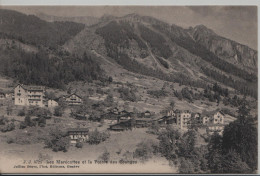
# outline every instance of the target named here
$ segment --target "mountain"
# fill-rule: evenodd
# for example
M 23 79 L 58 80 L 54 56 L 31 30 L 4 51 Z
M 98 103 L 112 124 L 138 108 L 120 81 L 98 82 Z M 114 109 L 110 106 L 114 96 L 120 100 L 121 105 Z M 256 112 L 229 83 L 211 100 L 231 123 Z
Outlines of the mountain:
M 215 33 L 210 29 L 202 25 L 198 25 L 198 26 L 189 29 L 189 31 L 188 31 L 196 42 L 202 45 L 219 57 L 227 61 L 236 65 L 241 66 L 248 67 L 248 68 L 256 70 L 257 68 L 257 52 L 254 50 L 246 46 L 220 36 Z
M 94 17 L 90 16 L 80 16 L 70 17 L 66 17 L 50 15 L 43 13 L 37 13 L 36 16 L 43 20 L 50 22 L 61 21 L 59 22 L 64 21 L 62 22 L 67 21 L 68 21 L 72 22 L 85 24 L 86 26 L 90 26 L 95 24 L 99 22 L 99 18 Z
M 0 75 L 7 76 L 23 84 L 31 84 L 42 85 L 55 88 L 65 88 L 68 83 L 75 81 L 90 81 L 99 79 L 103 79 L 103 72 L 95 59 L 90 55 L 85 54 L 81 56 L 77 56 L 75 53 L 71 54 L 62 49 L 62 45 L 68 40 L 72 38 L 84 28 L 84 24 L 82 24 L 71 22 L 47 22 L 33 15 L 27 15 L 17 12 L 9 10 L 4 10 L 0 9 L 0 16 Z
M 53 48 L 58 46 L 56 45 L 63 45 L 66 41 L 74 36 L 84 28 L 84 25 L 82 24 L 71 22 L 48 22 L 44 21 L 33 15 L 26 15 L 15 11 L 0 9 L 0 34 L 2 37 L 14 39 L 18 40 L 25 43 L 31 44 L 37 46 L 43 45 L 44 46 Z
M 220 36 L 206 26 L 200 25 L 186 29 L 173 24 L 172 25 L 149 16 L 141 16 L 137 14 L 130 14 L 122 17 L 118 17 L 107 15 L 102 16 L 95 24 L 88 26 L 78 23 L 66 21 L 67 22 L 48 22 L 32 15 L 26 15 L 14 11 L 6 10 L 0 10 L 0 32 L 2 41 L 0 51 L 8 67 L 8 58 L 23 58 L 23 55 L 28 55 L 29 58 L 44 58 L 51 59 L 51 69 L 60 70 L 64 60 L 65 65 L 72 64 L 74 68 L 68 68 L 65 75 L 60 74 L 62 82 L 67 83 L 66 79 L 71 80 L 84 80 L 99 79 L 102 71 L 108 76 L 117 77 L 119 73 L 125 72 L 138 75 L 151 77 L 162 80 L 198 88 L 206 88 L 216 82 L 232 90 L 238 91 L 242 94 L 257 97 L 257 51 L 236 42 Z M 19 59 L 24 61 L 24 68 L 19 67 L 19 64 L 13 67 L 11 71 L 3 67 L 3 74 L 14 76 L 18 69 L 26 70 L 28 60 Z M 89 61 L 94 68 L 93 75 L 90 74 L 91 69 L 85 66 Z M 45 84 L 51 85 L 51 81 L 42 79 Z M 47 75 L 48 79 L 52 80 L 54 75 Z M 85 77 L 80 75 L 82 73 L 89 75 Z M 55 86 L 61 83 L 56 80 Z M 103 71 L 97 66 L 98 64 L 102 67 Z M 77 61 L 73 65 L 73 59 Z M 55 17 L 49 21 L 57 19 Z M 42 70 L 48 68 L 38 68 Z M 41 61 L 46 64 L 49 62 Z M 73 20 L 71 17 L 67 20 Z M 29 75 L 24 75 L 22 78 Z
M 185 29 L 176 25 L 171 25 L 149 16 L 141 16 L 137 14 L 130 14 L 123 17 L 104 17 L 95 25 L 86 28 L 77 35 L 77 36 L 65 43 L 64 48 L 71 52 L 84 53 L 84 51 L 88 51 L 97 53 L 103 57 L 119 65 L 128 71 L 161 79 L 199 87 L 205 87 L 208 83 L 216 81 L 226 86 L 236 89 L 245 94 L 256 95 L 255 87 L 257 83 L 257 51 L 246 46 L 225 38 L 218 35 L 212 30 L 202 25 L 197 26 L 193 28 Z

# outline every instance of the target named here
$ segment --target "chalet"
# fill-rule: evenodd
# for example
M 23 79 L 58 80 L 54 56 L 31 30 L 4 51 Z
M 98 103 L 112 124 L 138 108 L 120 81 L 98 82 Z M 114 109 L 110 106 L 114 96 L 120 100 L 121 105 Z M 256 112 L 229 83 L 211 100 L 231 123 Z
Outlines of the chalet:
M 150 111 L 145 111 L 144 114 L 145 119 L 146 118 L 150 118 L 152 114 Z
M 225 117 L 224 113 L 218 110 L 214 110 L 216 111 L 209 111 L 211 112 L 204 111 L 202 114 L 202 123 L 205 124 L 224 124 L 224 121 Z
M 45 88 L 41 86 L 27 86 L 20 84 L 19 84 L 15 87 L 14 92 L 14 104 L 17 105 L 28 106 L 32 105 L 33 106 L 37 106 L 44 107 L 44 106 Z
M 71 128 L 69 129 L 68 130 L 68 136 L 69 134 L 71 144 L 75 144 L 78 142 L 76 141 L 83 142 L 85 141 L 89 139 L 88 138 L 89 129 L 87 128 Z
M 156 121 L 154 119 L 148 118 L 135 118 L 135 127 L 139 128 L 148 127 L 151 125 L 152 125 L 153 121 Z
M 207 128 L 209 132 L 209 134 L 214 134 L 212 133 L 216 132 L 221 135 L 222 135 L 224 128 L 224 124 L 225 114 L 222 112 L 218 110 L 214 110 L 216 111 L 209 111 L 211 112 L 204 111 L 202 114 L 202 123 L 207 126 Z
M 133 118 L 134 118 L 134 113 L 132 112 L 128 112 L 124 110 L 125 111 L 120 112 L 119 119 L 119 121 L 129 120 Z
M 48 100 L 47 102 L 47 106 L 50 108 L 52 108 L 58 106 L 58 103 L 54 100 Z
M 78 95 L 74 93 L 70 95 L 65 98 L 65 101 L 70 105 L 81 105 L 83 103 L 83 99 Z
M 132 129 L 134 126 L 134 121 L 132 120 L 124 120 L 126 121 L 122 121 L 116 124 L 110 125 L 109 130 L 118 131 L 132 130 Z
M 172 116 L 165 116 L 161 117 L 156 119 L 158 120 L 155 121 L 159 122 L 157 123 L 161 125 L 166 124 L 172 124 L 176 123 L 176 118 Z
M 118 123 L 120 118 L 118 114 L 113 112 L 108 112 L 108 113 L 101 115 L 101 118 L 104 123 L 110 124 L 114 124 Z
M 187 110 L 183 111 L 177 110 L 175 111 L 176 117 L 177 126 L 181 129 L 187 129 L 189 124 L 190 124 L 191 120 L 191 112 Z

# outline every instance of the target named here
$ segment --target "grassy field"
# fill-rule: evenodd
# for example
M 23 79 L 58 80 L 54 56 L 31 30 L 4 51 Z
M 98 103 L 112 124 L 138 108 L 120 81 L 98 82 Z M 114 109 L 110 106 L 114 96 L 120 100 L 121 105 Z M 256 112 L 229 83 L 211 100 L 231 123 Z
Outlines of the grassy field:
M 90 160 L 94 162 L 94 160 L 99 160 L 99 156 L 101 156 L 104 151 L 110 152 L 110 160 L 119 162 L 119 160 L 124 158 L 123 155 L 128 152 L 132 152 L 136 149 L 136 145 L 141 142 L 147 140 L 151 140 L 155 142 L 158 142 L 155 135 L 147 134 L 145 129 L 136 129 L 132 131 L 120 132 L 111 132 L 111 136 L 108 140 L 97 145 L 90 145 L 86 143 L 84 144 L 83 148 L 79 149 L 73 146 L 70 147 L 69 151 L 65 153 L 61 152 L 54 152 L 49 149 L 45 148 L 42 142 L 38 143 L 24 144 L 25 145 L 17 144 L 7 144 L 5 140 L 7 136 L 11 136 L 19 132 L 8 132 L 3 135 L 1 132 L 0 141 L 1 139 L 0 148 L 5 150 L 0 151 L 1 159 L 1 164 L 4 158 L 8 162 L 12 162 L 17 165 L 20 164 L 24 160 L 35 160 L 39 159 L 39 154 L 48 155 L 51 160 Z M 145 163 L 139 163 L 141 162 L 133 158 L 133 160 L 137 161 L 138 165 L 116 165 L 112 164 L 104 165 L 99 165 L 95 164 L 91 165 L 84 165 L 80 167 L 87 169 L 91 172 L 102 172 L 102 168 L 109 172 L 117 172 L 118 170 L 122 170 L 122 172 L 147 172 L 151 171 L 156 172 L 165 172 L 172 173 L 176 172 L 176 168 L 170 167 L 168 162 L 166 159 L 159 156 L 155 156 Z M 43 136 L 46 129 L 40 133 L 35 131 L 39 135 Z M 149 168 L 154 165 L 157 168 Z M 26 134 L 31 133 L 29 129 Z M 50 172 L 50 170 L 45 170 L 46 172 Z M 96 168 L 98 165 L 98 169 Z

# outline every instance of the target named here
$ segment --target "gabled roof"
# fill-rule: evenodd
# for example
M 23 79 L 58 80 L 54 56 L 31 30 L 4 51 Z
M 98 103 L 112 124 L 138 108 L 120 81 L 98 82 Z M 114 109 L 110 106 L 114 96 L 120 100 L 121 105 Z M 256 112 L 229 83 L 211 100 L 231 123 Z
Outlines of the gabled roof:
M 68 98 L 72 96 L 73 95 L 77 96 L 78 98 L 82 99 L 82 97 L 75 93 L 73 93 L 69 95 L 65 98 Z
M 44 91 L 45 87 L 43 86 L 28 85 L 18 84 L 16 87 L 20 85 L 23 89 L 30 91 Z
M 212 116 L 217 113 L 219 112 L 220 113 L 223 115 L 225 115 L 223 112 L 218 109 L 211 111 L 203 111 L 201 115 L 204 116 Z
M 188 110 L 181 110 L 177 109 L 173 112 L 176 113 L 192 113 Z
M 87 132 L 90 130 L 87 128 L 70 128 L 69 127 L 68 132 Z
M 151 112 L 147 110 L 143 113 L 150 113 L 151 115 Z

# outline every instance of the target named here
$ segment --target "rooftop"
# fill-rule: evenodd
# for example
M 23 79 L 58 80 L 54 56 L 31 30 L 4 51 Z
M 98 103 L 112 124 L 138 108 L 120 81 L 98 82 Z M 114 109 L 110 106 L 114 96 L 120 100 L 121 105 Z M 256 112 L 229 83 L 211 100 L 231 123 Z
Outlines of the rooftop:
M 46 88 L 44 86 L 40 86 L 28 85 L 18 84 L 17 87 L 19 85 L 25 89 L 31 91 L 37 91 L 35 90 L 39 91 L 42 91 Z
M 218 109 L 211 111 L 204 111 L 200 114 L 203 116 L 212 116 L 216 113 L 219 112 L 224 115 L 224 113 Z
M 68 132 L 87 132 L 90 130 L 87 128 L 70 128 L 69 127 Z

